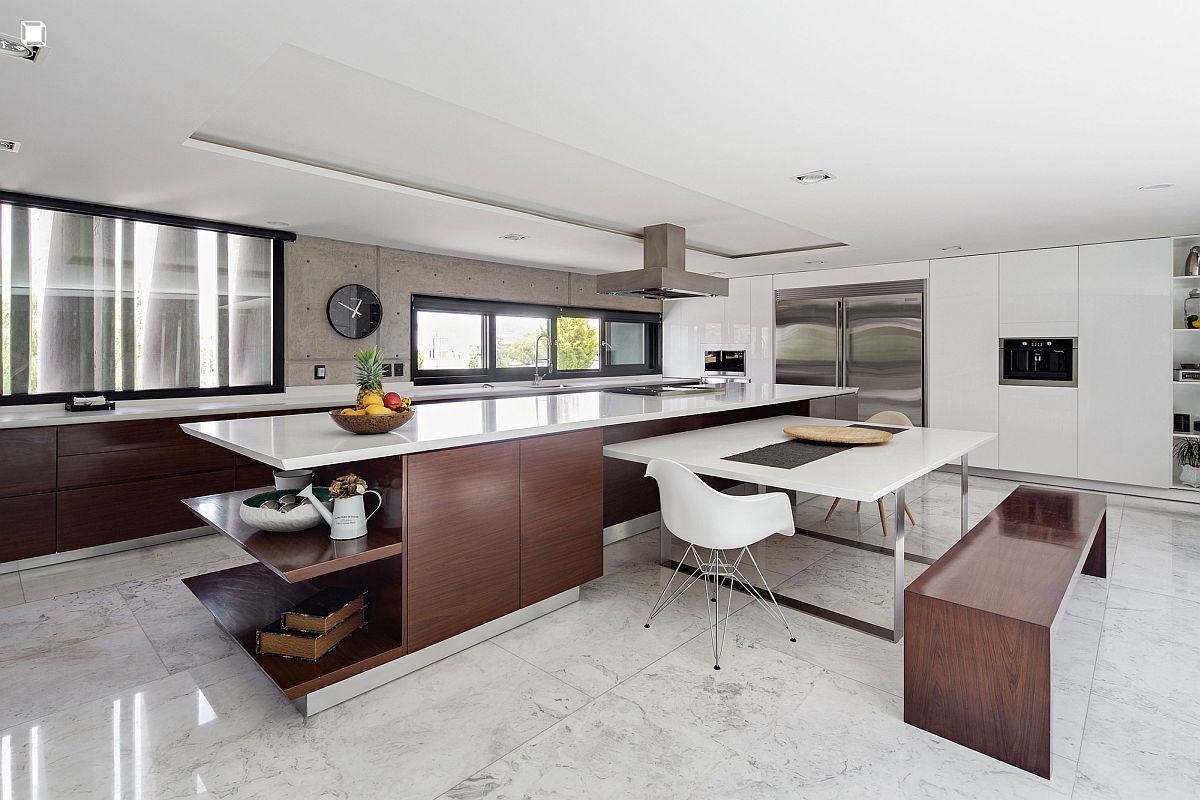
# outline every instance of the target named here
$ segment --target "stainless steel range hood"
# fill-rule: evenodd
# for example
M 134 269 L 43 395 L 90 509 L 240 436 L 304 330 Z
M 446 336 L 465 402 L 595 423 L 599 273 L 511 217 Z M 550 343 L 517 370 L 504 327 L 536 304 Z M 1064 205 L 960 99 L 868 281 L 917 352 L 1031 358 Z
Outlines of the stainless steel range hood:
M 606 294 L 664 299 L 715 296 L 728 296 L 728 283 L 726 279 L 687 271 L 685 265 L 685 228 L 670 224 L 660 224 L 643 228 L 644 250 L 644 267 L 640 270 L 602 274 L 597 277 L 597 292 Z

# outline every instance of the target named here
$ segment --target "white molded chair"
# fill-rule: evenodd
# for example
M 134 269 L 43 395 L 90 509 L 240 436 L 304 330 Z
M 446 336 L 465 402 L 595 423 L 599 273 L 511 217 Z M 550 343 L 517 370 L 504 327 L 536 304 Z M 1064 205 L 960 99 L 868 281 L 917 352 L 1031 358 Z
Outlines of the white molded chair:
M 776 533 L 791 536 L 795 532 L 792 505 L 787 495 L 779 492 L 749 496 L 730 496 L 714 490 L 684 466 L 666 459 L 652 459 L 645 474 L 658 482 L 661 505 L 661 521 L 668 531 L 689 545 L 652 609 L 645 626 L 696 582 L 703 580 L 710 602 L 710 627 L 714 656 L 714 669 L 720 670 L 720 656 L 728 623 L 734 584 L 739 584 L 771 616 L 782 623 L 794 643 L 789 624 L 748 547 Z M 698 569 L 675 588 L 671 588 L 688 556 L 693 557 Z M 719 591 L 722 581 L 728 584 L 724 622 L 719 631 L 720 613 Z M 741 571 L 745 560 L 752 566 L 759 579 L 761 590 L 752 584 Z M 739 551 L 731 562 L 724 551 Z M 698 548 L 708 550 L 708 560 L 701 558 Z
M 864 424 L 872 423 L 900 427 L 914 427 L 911 419 L 901 412 L 895 411 L 881 411 L 867 419 Z M 884 536 L 888 535 L 888 528 L 883 498 L 876 500 Z M 825 518 L 826 522 L 830 519 L 840 502 L 841 498 L 834 498 Z M 916 521 L 907 503 L 904 503 L 904 511 L 912 525 L 916 525 Z M 861 509 L 861 502 L 856 502 L 856 514 Z

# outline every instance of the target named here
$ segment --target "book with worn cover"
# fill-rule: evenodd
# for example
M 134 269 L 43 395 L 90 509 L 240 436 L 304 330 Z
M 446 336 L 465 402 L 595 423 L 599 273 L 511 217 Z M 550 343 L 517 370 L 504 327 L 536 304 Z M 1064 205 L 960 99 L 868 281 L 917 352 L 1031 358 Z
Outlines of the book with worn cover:
M 282 618 L 282 625 L 285 629 L 321 633 L 329 632 L 351 616 L 356 611 L 366 606 L 366 595 L 364 591 L 339 587 L 329 587 L 308 598 L 284 612 Z
M 277 621 L 256 633 L 256 649 L 259 654 L 269 654 L 310 661 L 316 661 L 365 624 L 365 609 L 359 608 L 347 619 L 326 633 L 289 630 L 283 628 L 281 621 Z

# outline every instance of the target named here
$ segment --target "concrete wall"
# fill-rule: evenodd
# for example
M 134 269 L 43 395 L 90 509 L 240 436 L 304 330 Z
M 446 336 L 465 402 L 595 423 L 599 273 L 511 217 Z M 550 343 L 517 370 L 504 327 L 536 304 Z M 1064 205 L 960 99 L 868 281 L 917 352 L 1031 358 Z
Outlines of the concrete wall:
M 410 295 L 421 294 L 570 306 L 661 312 L 661 301 L 596 294 L 594 275 L 522 267 L 310 237 L 301 237 L 285 246 L 286 320 L 286 385 L 293 386 L 353 383 L 353 351 L 378 345 L 388 360 L 404 362 L 404 380 L 411 380 L 410 347 Z M 377 332 L 362 340 L 349 340 L 336 333 L 327 321 L 326 306 L 331 292 L 348 283 L 359 283 L 377 291 L 384 305 L 384 320 Z M 313 380 L 313 364 L 327 365 L 326 381 Z

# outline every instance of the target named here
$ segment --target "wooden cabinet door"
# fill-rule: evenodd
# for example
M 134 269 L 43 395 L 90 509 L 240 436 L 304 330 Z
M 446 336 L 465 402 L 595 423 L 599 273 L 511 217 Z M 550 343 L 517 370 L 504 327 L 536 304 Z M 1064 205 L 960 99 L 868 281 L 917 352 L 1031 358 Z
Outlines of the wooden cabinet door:
M 0 481 L 0 497 L 24 495 L 37 492 L 52 491 L 56 485 L 56 428 L 51 427 L 0 429 L 0 462 L 4 467 L 4 479 Z
M 11 561 L 49 554 L 55 552 L 55 522 L 56 518 L 55 493 L 50 492 L 9 498 L 4 501 L 7 521 L 0 529 L 0 557 L 5 561 Z
M 520 601 L 519 442 L 511 441 L 406 456 L 408 512 L 404 531 L 407 572 L 407 634 L 410 653 L 517 610 Z
M 603 575 L 603 438 L 600 428 L 583 431 L 525 439 L 520 442 L 520 506 L 521 512 L 520 563 L 520 605 L 525 607 Z

